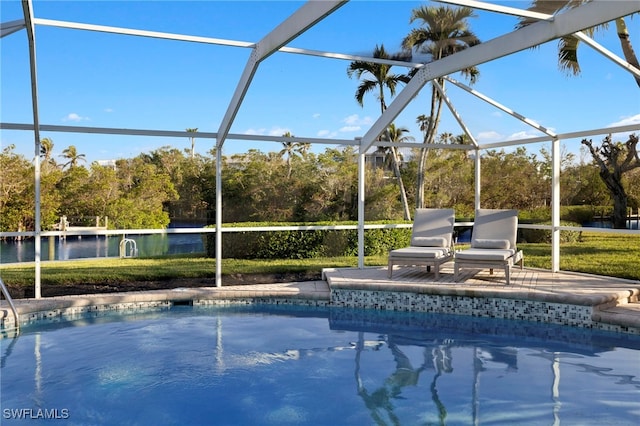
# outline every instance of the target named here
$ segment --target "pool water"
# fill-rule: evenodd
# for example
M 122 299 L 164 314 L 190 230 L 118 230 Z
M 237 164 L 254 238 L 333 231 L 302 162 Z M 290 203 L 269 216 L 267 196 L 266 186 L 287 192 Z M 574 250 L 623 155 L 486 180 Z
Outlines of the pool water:
M 640 414 L 640 337 L 521 322 L 445 315 L 259 305 L 238 307 L 176 307 L 159 311 L 121 315 L 96 315 L 58 323 L 25 327 L 16 339 L 1 339 L 1 424 L 127 425 L 412 425 L 437 424 L 571 425 L 636 424 Z

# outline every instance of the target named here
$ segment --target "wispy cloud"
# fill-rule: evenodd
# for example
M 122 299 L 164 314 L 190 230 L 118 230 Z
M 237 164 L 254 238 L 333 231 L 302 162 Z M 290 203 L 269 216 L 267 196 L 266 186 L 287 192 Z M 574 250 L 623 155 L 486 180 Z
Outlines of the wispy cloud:
M 261 128 L 256 129 L 252 128 L 246 130 L 243 134 L 250 135 L 256 135 L 281 136 L 286 133 L 289 132 L 293 133 L 289 128 L 273 126 L 271 129 Z
M 487 131 L 485 132 L 481 132 L 476 136 L 476 140 L 481 143 L 488 142 L 494 142 L 500 140 L 504 138 L 501 134 L 495 131 Z
M 317 132 L 317 136 L 323 138 L 334 138 L 337 136 L 337 132 L 328 130 L 321 130 Z
M 347 133 L 348 132 L 356 132 L 362 130 L 362 126 L 369 126 L 373 123 L 373 119 L 367 116 L 365 117 L 361 117 L 357 114 L 353 114 L 346 117 L 341 121 L 346 125 L 339 129 L 339 132 Z
M 71 121 L 74 122 L 79 122 L 86 121 L 90 120 L 90 118 L 81 116 L 79 114 L 75 113 L 70 113 L 61 120 L 65 122 Z
M 629 125 L 636 124 L 640 123 L 640 114 L 635 114 L 637 115 L 627 117 L 623 117 L 622 119 L 617 122 L 612 123 L 606 127 L 612 127 Z
M 319 113 L 314 113 L 312 116 L 312 118 L 317 119 L 322 115 Z

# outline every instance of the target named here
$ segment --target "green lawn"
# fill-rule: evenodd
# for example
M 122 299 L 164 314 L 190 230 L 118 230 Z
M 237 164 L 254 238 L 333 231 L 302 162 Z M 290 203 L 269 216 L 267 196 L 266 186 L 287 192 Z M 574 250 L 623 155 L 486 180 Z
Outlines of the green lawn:
M 203 257 L 176 256 L 176 257 L 120 259 L 114 258 L 50 262 L 42 262 L 42 283 L 49 285 L 78 283 L 89 284 L 105 284 L 130 281 L 139 281 L 162 280 L 176 278 L 215 278 L 215 260 Z M 562 243 L 561 248 L 561 270 L 581 272 L 640 280 L 640 236 L 594 233 L 585 232 L 578 243 Z M 318 273 L 322 268 L 333 267 L 352 267 L 357 265 L 357 259 L 352 257 L 324 258 L 285 260 L 246 260 L 224 259 L 222 267 L 225 275 L 237 274 L 303 272 Z M 5 283 L 15 286 L 33 286 L 34 278 L 33 262 L 19 265 L 0 266 L 0 275 Z M 549 244 L 522 244 L 518 247 L 524 251 L 525 259 L 525 266 L 549 269 L 551 265 L 551 248 Z M 366 257 L 366 266 L 386 265 L 386 255 Z

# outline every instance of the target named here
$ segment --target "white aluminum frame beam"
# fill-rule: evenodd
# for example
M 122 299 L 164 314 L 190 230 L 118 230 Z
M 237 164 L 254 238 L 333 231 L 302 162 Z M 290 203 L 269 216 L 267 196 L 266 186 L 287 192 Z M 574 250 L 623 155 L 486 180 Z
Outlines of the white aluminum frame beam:
M 25 19 L 17 20 L 2 23 L 0 25 L 0 38 L 4 37 L 26 28 Z
M 257 43 L 238 40 L 216 38 L 155 31 L 143 30 L 121 27 L 90 24 L 66 21 L 38 18 L 34 18 L 34 22 L 39 25 L 70 29 L 82 30 L 140 37 L 163 39 L 234 47 L 249 48 L 254 48 Z M 397 60 L 378 58 L 349 54 L 283 46 L 277 50 L 283 53 L 295 54 L 353 61 L 361 61 L 414 68 L 418 68 L 424 65 L 423 63 L 411 62 Z M 18 24 L 22 22 L 22 26 L 15 29 L 11 32 L 17 31 L 25 27 L 23 21 L 18 21 L 2 24 L 4 33 L 4 26 L 7 26 L 7 32 L 12 24 Z
M 221 149 L 226 139 L 232 124 L 260 62 L 265 59 L 287 43 L 291 41 L 341 6 L 345 4 L 346 0 L 334 0 L 332 1 L 310 1 L 306 3 L 255 45 L 243 72 L 218 131 L 217 149 Z
M 193 137 L 193 132 L 164 130 L 138 129 L 112 128 L 56 125 L 51 125 L 41 124 L 39 128 L 41 132 L 54 132 L 96 134 L 124 135 L 137 136 L 168 137 Z M 265 135 L 235 134 L 230 133 L 227 138 L 231 140 L 240 140 L 274 142 L 303 142 L 315 144 L 345 145 L 356 146 L 359 144 L 352 139 L 328 139 L 308 137 L 290 137 Z M 32 124 L 10 123 L 6 123 L 0 122 L 0 129 L 5 130 L 26 130 L 31 131 L 35 128 Z M 196 137 L 204 139 L 217 139 L 217 133 L 213 132 L 198 132 Z
M 35 28 L 32 3 L 31 0 L 22 0 L 22 5 L 28 41 L 31 85 L 32 111 L 33 117 L 34 149 L 34 190 L 35 194 L 34 223 L 35 238 L 34 241 L 34 262 L 35 266 L 34 289 L 34 298 L 41 298 L 41 200 L 40 151 L 40 137 L 37 74 Z
M 453 105 L 451 101 L 440 84 L 435 80 L 432 83 L 438 92 L 440 96 L 444 101 L 452 114 L 464 132 L 470 140 L 471 144 L 474 148 L 478 148 L 478 144 L 476 140 L 473 136 L 457 111 Z
M 539 124 L 533 120 L 524 116 L 509 108 L 499 103 L 491 98 L 452 78 L 448 76 L 443 77 L 451 83 L 473 95 L 517 119 L 530 126 L 552 137 L 557 136 L 554 132 Z
M 481 44 L 475 46 L 458 53 L 428 64 L 421 68 L 417 72 L 363 137 L 361 149 L 365 151 L 372 146 L 378 137 L 428 82 L 469 67 L 474 66 L 533 47 L 568 34 L 572 34 L 586 28 L 592 27 L 640 11 L 640 2 L 634 2 L 595 0 L 555 16 L 553 21 L 541 21 Z
M 554 19 L 554 15 L 550 15 L 532 11 L 498 5 L 472 0 L 433 0 L 438 2 L 470 7 L 475 9 L 484 10 L 537 20 L 547 20 L 549 21 Z M 601 54 L 638 78 L 640 78 L 640 70 L 615 54 L 611 52 L 580 31 L 571 34 Z

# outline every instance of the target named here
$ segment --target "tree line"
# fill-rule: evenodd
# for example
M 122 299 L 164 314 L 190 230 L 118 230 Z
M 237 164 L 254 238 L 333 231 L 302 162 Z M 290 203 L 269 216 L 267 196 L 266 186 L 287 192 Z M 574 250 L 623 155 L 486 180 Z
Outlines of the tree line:
M 70 146 L 63 155 L 74 153 L 76 161 L 57 162 L 44 150 L 41 160 L 41 221 L 43 229 L 54 229 L 63 214 L 75 225 L 91 225 L 97 216 L 109 218 L 109 229 L 164 228 L 173 220 L 214 224 L 216 163 L 213 149 L 206 156 L 166 146 L 133 158 L 117 160 L 114 166 L 81 164 L 75 147 Z M 286 142 L 280 151 L 266 152 L 255 150 L 223 157 L 222 176 L 223 222 L 304 222 L 358 220 L 357 152 L 351 147 L 326 148 L 322 153 L 312 153 L 304 142 Z M 545 149 L 536 154 L 520 146 L 513 151 L 489 150 L 482 155 L 481 205 L 487 208 L 516 208 L 533 218 L 550 219 L 551 157 Z M 466 151 L 455 149 L 431 149 L 428 153 L 428 171 L 424 178 L 424 200 L 427 207 L 454 207 L 459 217 L 474 217 L 474 161 Z M 0 231 L 34 230 L 34 165 L 8 145 L 0 154 Z M 614 197 L 601 176 L 602 166 L 597 160 L 575 162 L 573 154 L 563 153 L 561 180 L 561 204 L 591 206 L 594 210 L 613 205 Z M 368 157 L 365 175 L 365 220 L 402 220 L 404 216 L 403 200 L 398 191 L 395 168 L 390 161 L 374 162 L 377 152 Z M 418 150 L 413 150 L 399 163 L 400 174 L 406 186 L 408 202 L 415 203 L 420 156 Z M 640 167 L 621 174 L 621 185 L 632 208 L 640 208 Z M 449 143 L 456 138 L 446 134 L 440 137 L 440 141 Z M 52 140 L 42 145 L 52 148 Z M 618 142 L 620 150 L 626 146 Z

